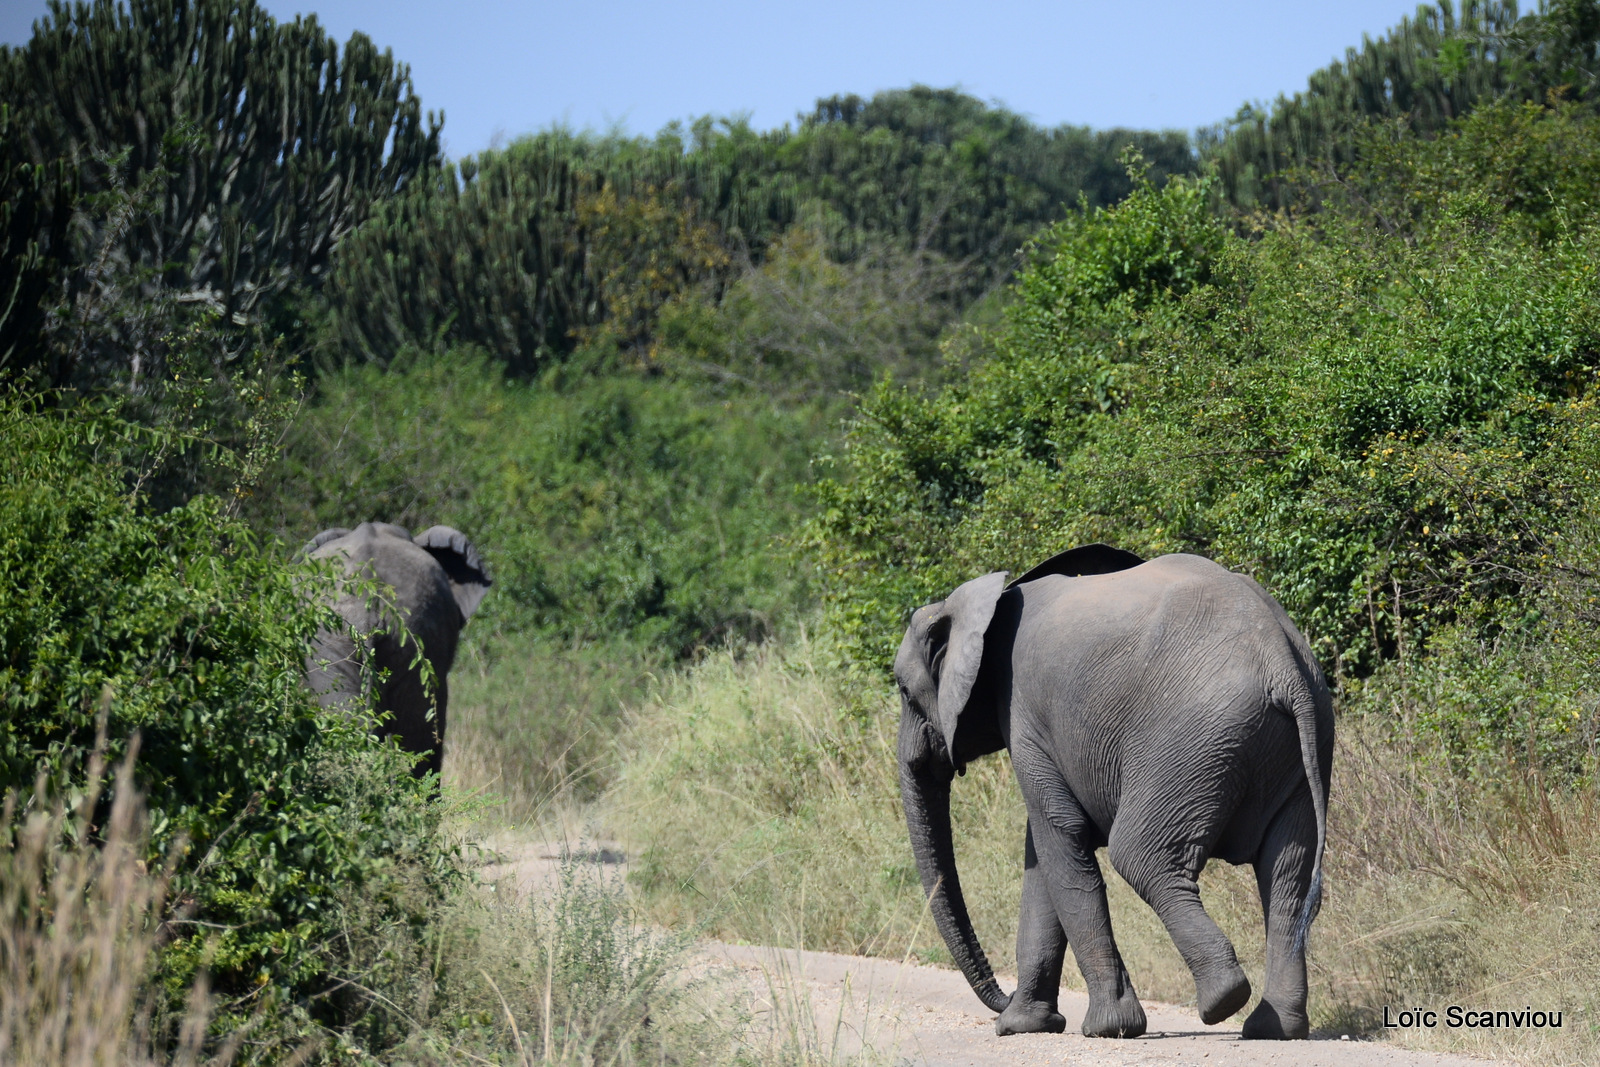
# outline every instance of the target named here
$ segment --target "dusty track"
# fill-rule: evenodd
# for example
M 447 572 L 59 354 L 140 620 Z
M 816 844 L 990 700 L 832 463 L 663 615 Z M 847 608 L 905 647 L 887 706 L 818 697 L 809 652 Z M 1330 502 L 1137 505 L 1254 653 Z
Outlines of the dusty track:
M 1208 1067 L 1308 1064 L 1331 1067 L 1483 1067 L 1487 1060 L 1402 1049 L 1381 1042 L 1329 1039 L 1281 1043 L 1240 1041 L 1238 1020 L 1206 1028 L 1189 1009 L 1145 1000 L 1149 1032 L 1137 1040 L 1084 1039 L 1077 1030 L 1087 1006 L 1086 994 L 1063 991 L 1060 1008 L 1069 1025 L 1067 1034 L 995 1036 L 994 1015 L 982 1006 L 959 972 L 890 960 L 786 949 L 707 942 L 702 946 L 695 971 L 729 982 L 760 1031 L 783 1034 L 806 1045 L 818 1061 L 836 1063 L 859 1055 L 872 1062 L 940 1067 L 1030 1067 L 1034 1065 L 1186 1065 Z M 509 851 L 506 861 L 481 870 L 486 882 L 510 882 L 521 893 L 546 893 L 558 875 L 560 845 L 540 844 Z M 591 844 L 573 853 L 622 874 L 622 852 L 613 844 Z M 1015 981 L 1002 975 L 1002 985 L 1011 988 Z
M 739 971 L 758 1008 L 792 1017 L 800 1004 L 809 1005 L 808 1025 L 818 1050 L 848 1056 L 866 1049 L 892 1062 L 944 1067 L 1011 1067 L 1051 1064 L 1086 1065 L 1195 1065 L 1199 1067 L 1310 1064 L 1346 1067 L 1482 1067 L 1486 1061 L 1399 1049 L 1376 1042 L 1328 1040 L 1282 1043 L 1240 1042 L 1238 1022 L 1203 1027 L 1189 1009 L 1145 1001 L 1150 1030 L 1143 1038 L 1123 1041 L 1083 1038 L 1077 1030 L 1087 1006 L 1086 994 L 1063 991 L 1060 1009 L 1068 1021 L 1066 1035 L 1015 1035 L 1001 1039 L 993 1031 L 994 1014 L 986 1011 L 958 972 L 885 960 L 770 948 L 711 944 L 703 950 L 709 959 Z M 1002 976 L 1004 987 L 1015 984 Z

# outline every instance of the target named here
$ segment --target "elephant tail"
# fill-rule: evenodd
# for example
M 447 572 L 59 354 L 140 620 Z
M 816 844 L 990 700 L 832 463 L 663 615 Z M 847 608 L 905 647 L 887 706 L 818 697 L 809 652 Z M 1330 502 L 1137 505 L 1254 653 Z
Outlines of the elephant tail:
M 1296 954 L 1303 952 L 1310 927 L 1320 908 L 1323 886 L 1323 860 L 1326 841 L 1328 783 L 1324 779 L 1320 757 L 1321 725 L 1332 721 L 1331 698 L 1314 665 L 1310 672 L 1311 679 L 1299 678 L 1293 688 L 1290 710 L 1296 723 L 1304 768 L 1313 803 L 1317 830 L 1317 837 L 1313 868 L 1308 893 L 1294 932 L 1293 949 Z M 1308 684 L 1313 679 L 1317 685 Z

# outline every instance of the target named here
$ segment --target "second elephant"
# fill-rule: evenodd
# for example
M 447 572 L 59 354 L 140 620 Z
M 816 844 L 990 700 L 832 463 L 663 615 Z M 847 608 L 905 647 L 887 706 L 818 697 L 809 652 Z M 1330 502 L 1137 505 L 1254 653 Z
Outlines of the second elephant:
M 336 561 L 344 584 L 333 606 L 351 629 L 320 632 L 308 660 L 308 682 L 323 706 L 364 710 L 364 675 L 369 668 L 380 676 L 373 704 L 384 715 L 380 733 L 398 735 L 405 750 L 427 756 L 416 764 L 416 774 L 441 772 L 448 707 L 448 672 L 453 664 L 461 631 L 492 584 L 486 567 L 468 538 L 448 526 L 434 526 L 413 538 L 402 526 L 368 521 L 353 530 L 338 528 L 320 532 L 303 550 L 310 559 Z M 433 672 L 431 687 L 417 661 L 418 643 Z M 350 587 L 367 580 L 368 588 Z M 359 648 L 350 630 L 362 639 Z

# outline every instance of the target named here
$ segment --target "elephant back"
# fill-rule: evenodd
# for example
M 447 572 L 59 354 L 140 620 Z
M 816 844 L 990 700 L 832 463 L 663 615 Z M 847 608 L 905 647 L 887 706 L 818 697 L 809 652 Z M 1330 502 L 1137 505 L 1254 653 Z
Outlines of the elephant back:
M 414 543 L 406 529 L 387 523 L 365 523 L 330 539 L 316 538 L 308 554 L 311 559 L 337 561 L 345 577 L 357 581 L 369 579 L 381 586 L 377 595 L 345 582 L 334 604 L 335 610 L 359 632 L 380 637 L 397 632 L 395 615 L 418 638 L 437 667 L 449 668 L 462 622 L 447 573 L 432 553 Z

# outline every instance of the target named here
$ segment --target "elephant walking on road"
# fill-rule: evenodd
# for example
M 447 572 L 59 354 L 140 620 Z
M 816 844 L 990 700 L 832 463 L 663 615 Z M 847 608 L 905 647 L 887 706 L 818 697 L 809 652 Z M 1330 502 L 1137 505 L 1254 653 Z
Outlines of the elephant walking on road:
M 1245 1038 L 1302 1038 L 1308 1035 L 1305 941 L 1319 904 L 1333 738 L 1331 694 L 1303 636 L 1260 584 L 1197 556 L 1169 555 L 1147 562 L 1104 545 L 1066 552 L 1008 586 L 1004 571 L 974 579 L 914 614 L 894 664 L 902 703 L 898 750 L 904 807 L 919 872 L 944 942 L 983 1002 L 998 1014 L 998 1034 L 1064 1030 L 1057 1004 L 1065 950 L 1071 946 L 1091 997 L 1082 1032 L 1090 1036 L 1139 1036 L 1147 1023 L 1113 937 L 1096 849 L 1105 846 L 1113 867 L 1159 915 L 1195 978 L 1199 1016 L 1207 1025 L 1225 1020 L 1246 1005 L 1251 990 L 1230 942 L 1202 907 L 1196 879 L 1210 857 L 1254 867 L 1267 923 L 1264 996 L 1243 1027 Z M 1009 999 L 1001 992 L 968 918 L 952 848 L 949 802 L 952 779 L 971 760 L 1005 747 L 1010 753 L 1028 815 L 1017 953 L 1019 988 Z
M 381 591 L 376 597 L 358 589 L 341 592 L 333 607 L 365 642 L 359 651 L 348 630 L 319 632 L 308 660 L 308 682 L 323 706 L 361 706 L 364 662 L 382 674 L 375 703 L 384 717 L 382 734 L 398 734 L 405 750 L 428 757 L 417 764 L 416 774 L 441 771 L 448 699 L 447 674 L 453 664 L 460 632 L 492 584 L 486 568 L 468 538 L 450 527 L 434 526 L 413 538 L 404 528 L 386 523 L 363 523 L 354 530 L 336 528 L 319 533 L 303 550 L 310 559 L 338 560 L 347 579 L 373 579 Z M 417 642 L 433 672 L 431 687 L 417 662 Z

